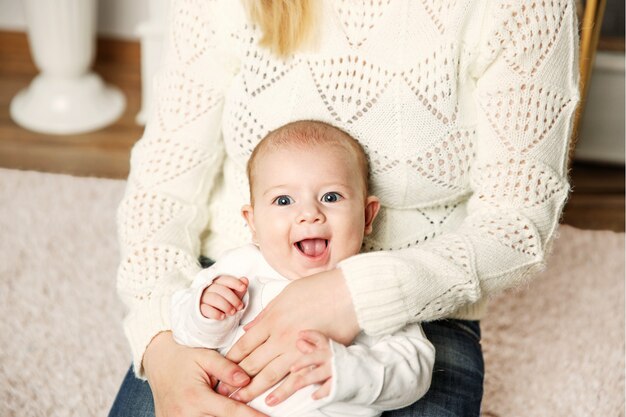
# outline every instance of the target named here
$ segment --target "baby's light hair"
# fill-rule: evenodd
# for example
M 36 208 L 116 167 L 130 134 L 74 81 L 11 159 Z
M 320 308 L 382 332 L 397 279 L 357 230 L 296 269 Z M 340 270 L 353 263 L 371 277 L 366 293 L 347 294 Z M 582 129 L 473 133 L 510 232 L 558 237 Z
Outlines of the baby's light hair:
M 370 188 L 369 164 L 366 152 L 359 142 L 343 130 L 324 122 L 312 120 L 302 120 L 286 124 L 272 131 L 265 136 L 254 149 L 247 163 L 247 174 L 249 185 L 251 203 L 254 204 L 252 191 L 255 171 L 258 158 L 268 152 L 288 146 L 311 147 L 318 145 L 329 145 L 342 147 L 355 157 L 359 168 L 361 178 L 363 182 L 364 197 L 368 195 Z

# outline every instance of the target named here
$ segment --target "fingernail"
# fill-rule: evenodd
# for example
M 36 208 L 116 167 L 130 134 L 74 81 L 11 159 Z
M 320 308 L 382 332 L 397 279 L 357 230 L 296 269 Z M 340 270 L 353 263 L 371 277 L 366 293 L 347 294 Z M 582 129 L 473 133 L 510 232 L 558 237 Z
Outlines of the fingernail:
M 275 396 L 271 395 L 269 395 L 266 399 L 266 404 L 271 405 L 269 406 L 275 405 L 278 401 L 278 400 Z
M 243 383 L 248 381 L 249 377 L 245 373 L 237 371 L 233 376 L 234 382 L 238 384 Z
M 241 403 L 242 399 L 239 395 L 240 394 L 236 393 L 230 397 L 232 399 L 236 401 L 240 401 Z

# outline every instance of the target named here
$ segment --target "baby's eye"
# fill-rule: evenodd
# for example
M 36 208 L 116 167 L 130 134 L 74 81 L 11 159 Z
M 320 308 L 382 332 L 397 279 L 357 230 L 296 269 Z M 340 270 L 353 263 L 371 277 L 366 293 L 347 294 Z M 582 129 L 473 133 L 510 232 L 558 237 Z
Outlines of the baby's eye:
M 344 198 L 339 193 L 335 192 L 328 192 L 323 195 L 321 200 L 322 202 L 331 203 L 337 202 Z
M 275 204 L 279 206 L 284 206 L 289 205 L 294 203 L 294 201 L 290 196 L 284 195 L 283 196 L 279 196 L 274 199 L 273 204 Z

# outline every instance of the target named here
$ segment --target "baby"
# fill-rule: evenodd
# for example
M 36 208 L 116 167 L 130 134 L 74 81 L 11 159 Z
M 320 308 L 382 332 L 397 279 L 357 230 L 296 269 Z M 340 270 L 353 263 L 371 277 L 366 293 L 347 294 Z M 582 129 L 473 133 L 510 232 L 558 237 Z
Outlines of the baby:
M 367 158 L 360 144 L 346 133 L 325 123 L 314 121 L 300 121 L 288 124 L 268 134 L 253 151 L 248 163 L 248 176 L 250 187 L 250 204 L 242 207 L 242 214 L 252 233 L 253 243 L 227 252 L 213 265 L 196 276 L 190 288 L 176 292 L 172 300 L 172 329 L 176 342 L 190 346 L 218 349 L 224 355 L 243 333 L 243 326 L 251 321 L 279 293 L 293 280 L 336 268 L 341 261 L 359 252 L 365 235 L 369 234 L 380 207 L 379 199 L 369 194 L 369 174 Z M 305 355 L 292 369 L 292 373 L 310 374 L 307 379 L 311 384 L 299 390 L 286 400 L 280 403 L 270 394 L 277 385 L 250 402 L 250 406 L 270 416 L 380 416 L 382 411 L 408 406 L 425 394 L 430 384 L 435 354 L 433 346 L 425 337 L 419 324 L 413 324 L 390 335 L 377 337 L 359 334 L 352 344 L 346 347 L 315 331 L 302 331 L 296 347 Z

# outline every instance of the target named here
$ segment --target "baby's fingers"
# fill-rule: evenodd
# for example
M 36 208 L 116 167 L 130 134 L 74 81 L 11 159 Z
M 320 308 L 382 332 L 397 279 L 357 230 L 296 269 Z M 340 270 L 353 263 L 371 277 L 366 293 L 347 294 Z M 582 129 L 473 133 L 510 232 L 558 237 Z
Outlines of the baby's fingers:
M 206 318 L 212 319 L 215 320 L 222 320 L 226 317 L 225 316 L 224 312 L 213 307 L 207 304 L 201 304 L 200 307 L 201 314 Z
M 224 315 L 234 315 L 239 308 L 234 306 L 230 301 L 216 292 L 211 292 L 205 291 L 201 301 L 200 309 L 203 316 L 220 320 L 224 318 Z M 222 315 L 218 317 L 212 316 L 205 314 L 205 310 L 209 315 L 213 313 L 211 309 L 217 310 Z M 237 299 L 237 303 L 242 306 L 241 301 Z
M 240 299 L 242 298 L 246 291 L 249 283 L 248 279 L 244 277 L 238 278 L 232 276 L 224 275 L 220 276 L 213 281 L 213 284 L 219 284 L 223 286 L 231 289 L 236 292 Z
M 329 342 L 329 338 L 321 332 L 314 330 L 303 330 L 298 333 L 298 341 L 301 342 L 301 341 L 318 348 L 328 348 L 330 343 Z
M 201 303 L 205 303 L 215 307 L 227 314 L 234 314 L 237 310 L 241 310 L 243 307 L 243 303 L 239 297 L 230 289 L 219 284 L 213 284 L 205 290 L 201 299 Z

